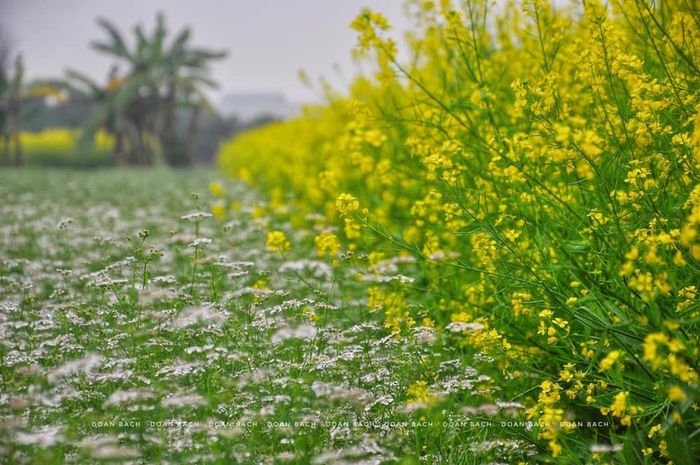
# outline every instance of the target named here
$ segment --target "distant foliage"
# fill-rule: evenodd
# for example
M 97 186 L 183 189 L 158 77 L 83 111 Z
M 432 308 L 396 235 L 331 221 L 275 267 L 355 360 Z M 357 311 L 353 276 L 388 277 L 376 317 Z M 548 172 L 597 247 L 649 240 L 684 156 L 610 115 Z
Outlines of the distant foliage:
M 461 8 L 446 0 L 407 3 L 416 25 L 408 37 L 410 55 L 401 61 L 386 18 L 366 10 L 351 24 L 360 36 L 356 54 L 373 59 L 377 73 L 354 81 L 348 98 L 333 97 L 326 106 L 307 109 L 301 117 L 244 134 L 222 147 L 219 160 L 227 172 L 268 190 L 271 210 L 290 217 L 294 224 L 343 233 L 344 250 L 376 260 L 399 250 L 423 263 L 423 278 L 416 284 L 396 282 L 367 285 L 368 306 L 385 312 L 386 327 L 402 338 L 416 325 L 443 327 L 460 323 L 478 324 L 463 331 L 463 353 L 487 355 L 500 396 L 527 404 L 526 420 L 539 421 L 528 436 L 559 463 L 590 463 L 601 458 L 588 444 L 612 442 L 605 451 L 621 450 L 610 463 L 692 463 L 700 454 L 698 427 L 699 370 L 700 200 L 700 30 L 694 2 L 625 0 L 606 6 L 596 1 L 561 9 L 537 0 L 495 8 L 483 1 L 466 1 Z M 605 428 L 580 428 L 564 420 L 608 422 Z

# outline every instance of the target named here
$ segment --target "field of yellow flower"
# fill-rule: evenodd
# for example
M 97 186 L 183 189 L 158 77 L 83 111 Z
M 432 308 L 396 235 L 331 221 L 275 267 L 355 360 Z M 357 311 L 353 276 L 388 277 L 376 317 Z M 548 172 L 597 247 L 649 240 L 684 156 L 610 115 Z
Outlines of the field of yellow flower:
M 407 1 L 414 27 L 405 40 L 408 50 L 404 58 L 386 18 L 366 9 L 351 23 L 358 35 L 357 56 L 373 63 L 376 73 L 356 79 L 346 94 L 328 94 L 328 104 L 306 108 L 300 117 L 241 135 L 222 147 L 219 161 L 225 171 L 268 193 L 252 215 L 277 217 L 291 231 L 305 232 L 288 238 L 283 228 L 268 228 L 268 251 L 281 256 L 299 250 L 312 250 L 348 281 L 371 315 L 379 315 L 391 340 L 409 345 L 422 332 L 453 335 L 416 354 L 417 376 L 405 386 L 405 396 L 424 419 L 456 412 L 470 419 L 501 419 L 503 409 L 482 406 L 517 405 L 517 414 L 493 430 L 474 429 L 459 441 L 518 440 L 533 446 L 536 454 L 510 452 L 494 459 L 514 463 L 667 463 L 693 465 L 700 456 L 699 370 L 700 200 L 700 14 L 697 4 L 689 0 L 586 2 L 556 7 L 538 0 L 519 3 Z M 448 351 L 457 351 L 461 360 L 489 378 L 477 392 L 444 389 L 434 362 Z M 431 452 L 414 456 L 428 463 L 482 463 L 442 461 L 434 443 L 451 435 L 430 437 Z M 222 191 L 213 213 L 224 219 L 233 210 Z M 446 440 L 445 451 L 458 445 Z

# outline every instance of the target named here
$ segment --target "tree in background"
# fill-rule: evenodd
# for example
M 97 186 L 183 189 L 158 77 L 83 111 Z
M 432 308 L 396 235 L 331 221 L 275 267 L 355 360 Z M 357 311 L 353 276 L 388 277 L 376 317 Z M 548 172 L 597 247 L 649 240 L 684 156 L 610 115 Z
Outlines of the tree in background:
M 125 116 L 125 130 L 132 148 L 143 157 L 147 150 L 146 141 L 148 134 L 153 134 L 158 141 L 165 162 L 172 166 L 186 166 L 192 163 L 194 142 L 198 128 L 198 119 L 202 109 L 213 111 L 203 92 L 204 88 L 213 88 L 217 86 L 209 77 L 209 64 L 213 61 L 225 57 L 226 52 L 192 48 L 190 44 L 191 33 L 188 27 L 178 33 L 169 45 L 166 40 L 168 35 L 163 15 L 158 15 L 153 33 L 149 36 L 139 24 L 134 28 L 135 44 L 130 50 L 122 33 L 108 20 L 100 18 L 99 23 L 108 35 L 108 40 L 93 43 L 94 48 L 128 65 L 129 70 L 114 93 L 113 109 L 117 114 Z M 178 133 L 178 117 L 180 108 L 191 108 L 187 135 Z
M 0 38 L 0 127 L 2 131 L 2 159 L 4 164 L 10 164 L 10 147 L 12 146 L 14 165 L 22 165 L 22 153 L 20 136 L 21 126 L 21 113 L 24 89 L 24 69 L 22 57 L 18 53 L 13 60 L 9 44 L 5 39 Z
M 5 37 L 0 32 L 0 130 L 2 149 L 2 164 L 9 164 L 9 148 L 10 144 L 9 125 L 9 117 L 4 107 L 4 100 L 5 94 L 9 85 L 9 76 L 10 72 L 9 67 L 11 52 L 9 44 Z
M 90 115 L 83 125 L 82 138 L 81 143 L 86 144 L 92 143 L 96 132 L 101 129 L 113 137 L 114 141 L 112 157 L 113 164 L 118 165 L 129 163 L 133 164 L 139 161 L 139 154 L 132 149 L 127 147 L 126 138 L 126 131 L 128 106 L 117 105 L 116 98 L 117 92 L 121 86 L 122 80 L 119 76 L 118 68 L 114 65 L 109 72 L 106 83 L 102 85 L 81 72 L 69 69 L 66 73 L 66 79 L 60 83 L 69 91 L 72 101 L 89 106 L 92 110 Z
M 56 86 L 40 82 L 26 83 L 23 58 L 20 52 L 13 56 L 9 41 L 0 32 L 0 130 L 2 134 L 2 164 L 23 165 L 23 156 L 21 136 L 23 119 L 23 109 L 27 103 L 45 100 L 50 97 L 54 97 L 60 100 L 62 96 L 61 90 Z

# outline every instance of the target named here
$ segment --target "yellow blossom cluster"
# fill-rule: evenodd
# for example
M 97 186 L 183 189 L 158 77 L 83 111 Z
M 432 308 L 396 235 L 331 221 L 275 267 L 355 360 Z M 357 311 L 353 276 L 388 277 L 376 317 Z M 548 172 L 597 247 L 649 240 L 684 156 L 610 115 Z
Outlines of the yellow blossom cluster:
M 267 237 L 266 242 L 267 247 L 270 252 L 282 254 L 290 249 L 291 245 L 287 239 L 286 234 L 282 231 L 276 230 L 268 233 Z

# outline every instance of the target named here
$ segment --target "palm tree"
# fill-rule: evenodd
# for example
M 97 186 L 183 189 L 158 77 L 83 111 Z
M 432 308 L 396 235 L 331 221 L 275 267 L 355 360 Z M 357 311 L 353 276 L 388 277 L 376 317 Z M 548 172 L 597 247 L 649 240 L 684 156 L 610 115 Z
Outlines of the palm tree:
M 189 124 L 190 132 L 196 133 L 196 119 L 201 108 L 212 109 L 202 90 L 207 87 L 212 88 L 217 85 L 208 77 L 210 62 L 224 57 L 227 53 L 192 48 L 189 43 L 191 36 L 190 28 L 185 28 L 178 33 L 170 44 L 166 43 L 167 33 L 164 17 L 159 13 L 153 33 L 149 37 L 140 25 L 133 28 L 137 44 L 130 50 L 120 32 L 110 21 L 100 18 L 99 23 L 109 37 L 109 41 L 92 43 L 94 48 L 127 63 L 130 69 L 123 84 L 117 92 L 115 103 L 125 111 L 131 124 L 132 138 L 137 146 L 143 146 L 144 135 L 150 131 L 157 137 L 165 161 L 172 166 L 184 166 L 192 163 L 191 144 L 184 144 L 178 130 L 178 108 L 188 107 L 195 108 L 191 113 L 193 119 Z

